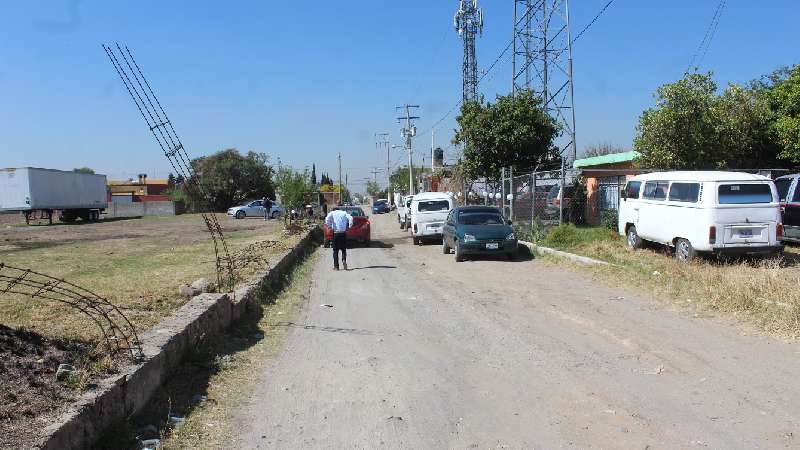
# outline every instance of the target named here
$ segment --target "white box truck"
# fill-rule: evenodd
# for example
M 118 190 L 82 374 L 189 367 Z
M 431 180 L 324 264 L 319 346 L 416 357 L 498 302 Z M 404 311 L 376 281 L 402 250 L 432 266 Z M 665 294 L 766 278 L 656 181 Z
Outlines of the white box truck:
M 101 214 L 107 207 L 107 190 L 106 175 L 101 175 L 48 169 L 27 167 L 0 169 L 0 211 L 18 211 L 23 212 L 29 224 L 31 220 L 43 218 L 52 223 L 54 211 L 60 211 L 60 221 L 73 222 L 78 218 L 87 221 L 99 220 Z

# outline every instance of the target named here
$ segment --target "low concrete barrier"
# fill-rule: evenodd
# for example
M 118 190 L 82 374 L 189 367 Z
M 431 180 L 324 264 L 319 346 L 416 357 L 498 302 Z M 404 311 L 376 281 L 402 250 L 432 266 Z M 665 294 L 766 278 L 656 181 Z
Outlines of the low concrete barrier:
M 607 265 L 610 263 L 588 257 L 587 257 L 542 246 L 537 245 L 533 243 L 525 241 L 519 241 L 519 243 L 527 246 L 533 251 L 538 251 L 543 253 L 550 254 L 565 258 L 586 265 Z
M 173 216 L 182 212 L 181 207 L 177 206 L 175 202 L 169 201 L 151 201 L 149 202 L 134 202 L 130 203 L 112 202 L 108 203 L 105 216 L 108 218 L 131 217 L 154 216 Z
M 296 247 L 286 251 L 272 267 L 235 292 L 234 296 L 227 294 L 202 294 L 193 298 L 173 315 L 167 318 L 141 336 L 144 358 L 142 362 L 123 368 L 119 373 L 100 381 L 97 388 L 82 394 L 78 401 L 45 430 L 45 436 L 32 448 L 52 450 L 88 448 L 98 439 L 109 426 L 140 411 L 147 403 L 155 392 L 181 362 L 184 355 L 207 337 L 221 333 L 260 301 L 266 291 L 278 285 L 299 259 L 303 257 L 320 237 L 321 231 L 317 228 L 306 233 Z

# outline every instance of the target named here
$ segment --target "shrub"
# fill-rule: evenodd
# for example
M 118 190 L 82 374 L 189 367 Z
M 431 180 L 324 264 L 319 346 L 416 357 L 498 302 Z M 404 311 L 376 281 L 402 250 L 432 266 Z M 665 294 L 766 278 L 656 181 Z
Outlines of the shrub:
M 562 224 L 552 229 L 547 235 L 543 241 L 545 246 L 564 249 L 575 246 L 581 242 L 581 237 L 577 228 L 572 224 Z
M 603 212 L 601 219 L 601 223 L 603 227 L 612 230 L 616 230 L 618 225 L 618 211 L 615 209 L 610 209 Z

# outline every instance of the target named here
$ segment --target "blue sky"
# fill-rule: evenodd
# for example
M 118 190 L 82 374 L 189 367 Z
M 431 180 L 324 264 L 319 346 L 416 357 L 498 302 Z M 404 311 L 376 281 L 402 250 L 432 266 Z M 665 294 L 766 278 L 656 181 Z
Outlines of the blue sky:
M 373 167 L 385 167 L 385 154 L 376 150 L 373 134 L 387 130 L 394 144 L 401 143 L 394 106 L 407 103 L 420 104 L 418 129 L 426 130 L 456 104 L 461 94 L 461 44 L 451 22 L 458 1 L 229 2 L 193 1 L 169 2 L 159 1 L 113 2 L 64 0 L 44 2 L 5 2 L 0 19 L 0 167 L 33 166 L 67 169 L 86 165 L 117 179 L 146 172 L 152 177 L 165 177 L 169 167 L 99 45 L 117 41 L 131 47 L 193 157 L 230 147 L 263 152 L 296 168 L 317 164 L 317 171 L 335 172 L 337 151 L 343 154 L 343 165 L 356 192 Z M 699 44 L 719 2 L 715 0 L 673 0 L 668 2 L 616 0 L 574 47 L 575 98 L 578 148 L 604 141 L 630 147 L 639 113 L 653 104 L 652 92 L 661 84 L 679 79 Z M 717 83 L 744 82 L 782 66 L 800 62 L 796 29 L 800 14 L 794 0 L 759 2 L 729 1 L 701 69 L 714 71 Z M 486 69 L 511 39 L 513 1 L 483 0 L 486 24 L 477 49 L 480 69 Z M 479 89 L 488 98 L 510 91 L 510 54 L 500 61 Z M 587 24 L 608 0 L 572 1 L 573 33 Z M 454 113 L 437 128 L 437 141 L 447 144 L 452 136 Z M 430 146 L 429 134 L 417 141 L 417 163 Z M 405 161 L 399 150 L 392 150 L 392 165 Z

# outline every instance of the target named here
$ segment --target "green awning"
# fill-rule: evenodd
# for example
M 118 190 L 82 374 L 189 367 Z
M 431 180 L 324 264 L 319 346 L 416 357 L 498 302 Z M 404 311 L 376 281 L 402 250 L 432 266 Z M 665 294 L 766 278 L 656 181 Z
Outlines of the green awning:
M 573 163 L 573 168 L 583 168 L 604 165 L 626 162 L 630 162 L 640 155 L 637 151 L 629 151 L 627 152 L 617 153 L 598 156 L 580 159 L 576 159 Z

